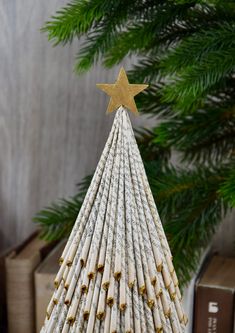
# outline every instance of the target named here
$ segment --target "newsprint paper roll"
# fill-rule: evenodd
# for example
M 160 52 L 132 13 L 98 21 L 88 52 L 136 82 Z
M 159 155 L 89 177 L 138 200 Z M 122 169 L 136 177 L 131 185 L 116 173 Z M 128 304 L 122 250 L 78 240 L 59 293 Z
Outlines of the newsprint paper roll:
M 181 304 L 181 295 L 172 261 L 172 257 L 146 176 L 142 160 L 135 139 L 129 117 L 125 108 L 121 107 L 117 111 L 111 131 L 84 201 L 68 241 L 60 259 L 60 267 L 55 280 L 55 290 L 47 309 L 46 318 L 40 333 L 50 333 L 55 332 L 70 333 L 74 332 L 137 333 L 168 332 L 179 333 L 184 332 L 187 319 Z

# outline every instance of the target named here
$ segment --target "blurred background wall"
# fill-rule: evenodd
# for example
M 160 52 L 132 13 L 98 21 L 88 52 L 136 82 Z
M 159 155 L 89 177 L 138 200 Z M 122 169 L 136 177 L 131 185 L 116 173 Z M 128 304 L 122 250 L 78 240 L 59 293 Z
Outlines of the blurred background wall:
M 22 1 L 12 0 L 1 0 L 0 5 L 0 155 L 0 250 L 21 240 L 29 234 L 35 227 L 31 221 L 32 216 L 40 209 L 60 197 L 66 197 L 75 193 L 77 183 L 94 169 L 97 163 L 112 123 L 113 116 L 105 116 L 108 99 L 103 93 L 96 88 L 95 84 L 99 82 L 114 82 L 119 68 L 108 71 L 98 66 L 87 74 L 79 77 L 73 73 L 73 65 L 78 45 L 74 44 L 70 46 L 53 48 L 47 40 L 46 34 L 40 34 L 40 29 L 46 20 L 67 1 L 63 0 L 26 0 Z M 235 229 L 232 216 L 215 237 L 217 247 L 228 252 L 234 240 Z M 134 126 L 152 123 L 142 117 L 136 118 L 132 117 Z M 129 62 L 123 64 L 128 70 Z M 226 236 L 227 242 L 222 241 Z
M 86 75 L 77 77 L 73 71 L 74 60 L 79 45 L 52 48 L 45 34 L 40 33 L 40 29 L 46 20 L 58 9 L 67 2 L 63 0 L 26 0 L 22 1 L 12 0 L 1 0 L 0 6 L 0 146 L 0 250 L 21 240 L 29 234 L 35 227 L 31 221 L 32 216 L 40 209 L 61 197 L 67 197 L 75 193 L 77 183 L 95 168 L 101 153 L 112 123 L 113 115 L 105 116 L 108 99 L 104 94 L 95 87 L 97 82 L 114 82 L 119 68 L 108 72 L 98 66 Z M 132 118 L 134 126 L 145 123 L 143 117 L 136 119 Z M 128 69 L 128 62 L 124 66 Z

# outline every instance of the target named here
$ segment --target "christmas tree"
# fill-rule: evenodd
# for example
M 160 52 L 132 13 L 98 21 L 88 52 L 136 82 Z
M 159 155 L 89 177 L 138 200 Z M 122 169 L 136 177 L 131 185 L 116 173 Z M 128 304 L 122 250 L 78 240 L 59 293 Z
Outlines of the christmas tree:
M 75 68 L 78 73 L 88 70 L 101 58 L 105 67 L 110 67 L 121 62 L 126 56 L 133 55 L 137 57 L 138 62 L 128 74 L 130 81 L 150 82 L 150 88 L 137 98 L 138 108 L 141 112 L 154 116 L 156 120 L 152 129 L 137 131 L 137 140 L 144 163 L 153 195 L 156 200 L 161 218 L 174 256 L 174 262 L 177 273 L 182 285 L 190 279 L 190 274 L 197 266 L 203 247 L 207 246 L 218 225 L 235 204 L 235 112 L 234 106 L 235 86 L 234 82 L 235 54 L 235 13 L 234 2 L 217 0 L 202 1 L 104 0 L 73 0 L 56 14 L 44 27 L 50 40 L 57 44 L 65 45 L 75 39 L 83 37 L 83 45 L 77 55 Z M 43 236 L 49 240 L 68 236 L 82 203 L 90 178 L 87 178 L 81 185 L 76 196 L 70 199 L 59 202 L 38 214 L 36 220 L 43 228 Z M 171 155 L 177 151 L 182 163 L 178 168 L 171 165 Z M 159 118 L 164 122 L 157 122 Z
M 118 108 L 111 131 L 82 206 L 60 260 L 61 265 L 55 280 L 56 288 L 47 309 L 47 317 L 41 332 L 113 332 L 167 332 L 183 332 L 187 321 L 181 305 L 181 295 L 178 285 L 178 280 L 172 262 L 172 257 L 152 195 L 126 109 L 137 112 L 133 97 L 146 88 L 146 85 L 129 84 L 125 71 L 122 68 L 115 84 L 99 84 L 98 86 L 111 96 L 107 112 L 112 112 Z

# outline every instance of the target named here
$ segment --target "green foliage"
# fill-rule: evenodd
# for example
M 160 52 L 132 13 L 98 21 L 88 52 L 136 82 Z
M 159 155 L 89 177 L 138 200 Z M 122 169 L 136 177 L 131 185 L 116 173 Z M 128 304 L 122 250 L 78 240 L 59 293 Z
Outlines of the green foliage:
M 75 70 L 79 73 L 86 71 L 99 60 L 108 68 L 120 63 L 128 56 L 136 56 L 137 62 L 128 73 L 130 82 L 149 82 L 151 87 L 135 98 L 140 111 L 153 117 L 156 122 L 152 129 L 136 129 L 136 135 L 149 180 L 174 257 L 174 262 L 182 284 L 186 283 L 190 278 L 191 272 L 195 270 L 201 253 L 229 209 L 235 206 L 235 43 L 235 2 L 218 0 L 205 1 L 179 0 L 171 1 L 155 0 L 73 0 L 53 16 L 43 29 L 54 44 L 67 44 L 78 38 L 83 37 L 83 43 L 76 57 Z M 58 239 L 69 234 L 89 184 L 87 178 L 82 189 L 78 188 L 78 194 L 69 200 L 63 200 L 38 214 L 34 220 L 42 226 L 43 236 L 47 239 Z M 171 162 L 173 153 L 177 153 L 178 158 L 181 162 L 180 167 L 172 167 Z

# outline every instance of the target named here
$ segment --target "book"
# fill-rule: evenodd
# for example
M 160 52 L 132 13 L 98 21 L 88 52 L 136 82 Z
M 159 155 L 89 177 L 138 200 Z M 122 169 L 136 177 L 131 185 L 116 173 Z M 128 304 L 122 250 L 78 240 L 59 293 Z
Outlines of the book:
M 62 241 L 55 247 L 36 269 L 34 274 L 35 282 L 35 298 L 36 320 L 36 332 L 40 332 L 40 330 L 43 324 L 45 319 L 47 306 L 53 293 L 55 288 L 54 284 L 54 280 L 58 270 L 59 264 L 59 259 L 63 251 L 66 241 Z
M 34 270 L 45 256 L 51 249 L 54 244 L 49 245 L 38 237 L 38 232 L 36 232 L 20 245 L 10 252 L 5 261 L 6 275 L 7 306 L 8 328 L 8 333 L 33 333 L 35 329 L 34 294 Z
M 207 266 L 203 271 L 196 284 L 195 291 L 194 323 L 194 333 L 221 333 L 219 332 L 233 333 L 234 317 L 234 303 L 235 299 L 234 295 L 235 287 L 235 258 L 226 258 L 219 256 L 214 256 L 209 262 Z
M 9 254 L 10 250 L 8 249 L 0 253 L 0 291 L 1 289 L 0 296 L 0 332 L 2 333 L 6 333 L 7 331 L 7 311 L 6 292 L 6 280 L 5 263 L 5 259 L 8 254 Z

